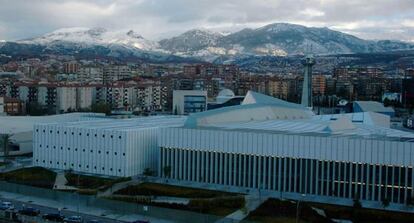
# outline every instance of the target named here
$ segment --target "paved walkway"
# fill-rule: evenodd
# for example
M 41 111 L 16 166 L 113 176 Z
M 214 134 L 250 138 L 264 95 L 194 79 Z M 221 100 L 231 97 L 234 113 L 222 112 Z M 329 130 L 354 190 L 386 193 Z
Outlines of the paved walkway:
M 113 185 L 105 191 L 101 192 L 98 191 L 97 197 L 107 197 L 113 195 L 113 193 L 117 191 L 125 188 L 129 186 L 136 185 L 137 185 L 143 182 L 142 181 L 137 179 L 134 180 L 117 183 Z
M 241 221 L 247 217 L 251 211 L 253 211 L 258 207 L 265 201 L 269 198 L 267 197 L 261 197 L 254 195 L 246 195 L 245 198 L 245 203 L 246 201 L 244 208 L 238 210 L 226 216 L 225 219 L 220 219 L 222 220 L 217 221 L 217 223 L 224 222 L 228 222 L 229 218 L 233 221 L 237 222 Z
M 72 186 L 68 186 L 66 185 L 68 181 L 67 180 L 65 176 L 65 173 L 60 171 L 61 172 L 57 172 L 56 178 L 55 180 L 54 187 L 52 187 L 56 190 L 77 190 L 77 188 Z

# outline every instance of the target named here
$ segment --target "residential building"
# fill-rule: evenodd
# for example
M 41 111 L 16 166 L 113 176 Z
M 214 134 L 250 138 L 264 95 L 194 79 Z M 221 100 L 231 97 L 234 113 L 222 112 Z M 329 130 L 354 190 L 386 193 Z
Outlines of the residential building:
M 103 79 L 104 83 L 110 83 L 110 82 L 124 79 L 132 77 L 132 72 L 129 66 L 125 65 L 108 65 L 110 66 L 105 66 L 103 69 Z
M 5 113 L 4 112 L 4 108 L 5 106 L 4 101 L 4 97 L 0 97 L 0 116 L 7 114 Z

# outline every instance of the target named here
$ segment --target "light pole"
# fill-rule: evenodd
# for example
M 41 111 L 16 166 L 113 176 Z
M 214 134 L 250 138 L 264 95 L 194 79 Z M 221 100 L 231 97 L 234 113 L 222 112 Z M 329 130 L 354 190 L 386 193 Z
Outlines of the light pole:
M 306 196 L 305 194 L 301 194 L 301 196 L 298 200 L 297 202 L 296 213 L 296 223 L 299 223 L 299 209 L 300 201 Z

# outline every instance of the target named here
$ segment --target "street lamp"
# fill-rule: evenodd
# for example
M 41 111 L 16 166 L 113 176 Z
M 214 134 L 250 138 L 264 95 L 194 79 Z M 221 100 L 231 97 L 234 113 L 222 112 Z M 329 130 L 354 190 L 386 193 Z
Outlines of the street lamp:
M 304 199 L 306 195 L 305 194 L 301 194 L 301 196 L 298 200 L 297 202 L 296 213 L 296 223 L 300 222 L 299 221 L 299 209 L 300 201 Z

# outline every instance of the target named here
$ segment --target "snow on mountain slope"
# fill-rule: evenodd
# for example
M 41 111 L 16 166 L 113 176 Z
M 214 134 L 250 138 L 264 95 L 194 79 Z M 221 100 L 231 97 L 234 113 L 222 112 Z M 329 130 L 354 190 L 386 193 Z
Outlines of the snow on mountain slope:
M 13 42 L 0 43 L 0 51 L 16 54 L 20 52 L 29 53 L 42 53 L 71 54 L 95 56 L 103 55 L 116 57 L 165 58 L 169 60 L 175 56 L 188 60 L 192 57 L 203 60 L 212 61 L 218 58 L 252 56 L 284 56 L 311 53 L 321 55 L 384 52 L 399 50 L 414 50 L 414 44 L 388 40 L 380 41 L 364 40 L 351 35 L 325 28 L 317 28 L 285 23 L 275 23 L 254 29 L 248 28 L 225 35 L 204 29 L 195 29 L 185 32 L 180 35 L 157 42 L 146 39 L 132 30 L 128 31 L 114 31 L 103 28 L 88 28 L 80 27 L 59 29 L 40 37 Z
M 122 31 L 109 31 L 103 28 L 92 28 L 92 29 L 81 27 L 77 27 L 73 28 L 66 28 L 60 29 L 36 38 L 25 40 L 17 41 L 20 43 L 32 44 L 49 45 L 59 44 L 66 43 L 70 43 L 84 45 L 100 45 L 104 46 L 115 45 L 121 45 L 128 48 L 132 48 L 149 51 L 158 49 L 158 43 L 148 40 L 143 37 L 132 30 L 126 32 Z
M 218 39 L 224 36 L 218 33 L 207 30 L 194 29 L 186 32 L 178 36 L 168 39 L 161 40 L 159 43 L 162 48 L 171 52 L 178 53 L 192 52 L 200 50 L 216 45 Z

